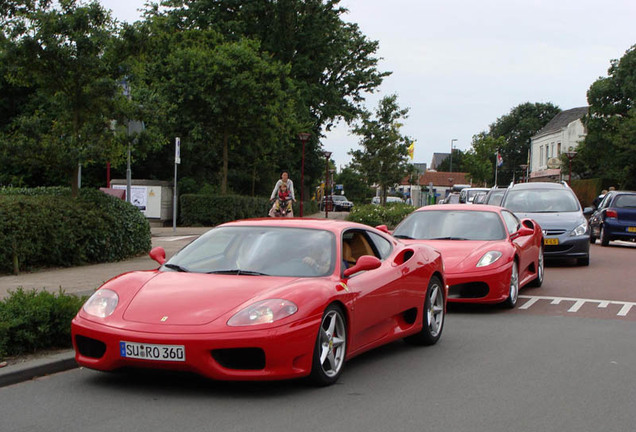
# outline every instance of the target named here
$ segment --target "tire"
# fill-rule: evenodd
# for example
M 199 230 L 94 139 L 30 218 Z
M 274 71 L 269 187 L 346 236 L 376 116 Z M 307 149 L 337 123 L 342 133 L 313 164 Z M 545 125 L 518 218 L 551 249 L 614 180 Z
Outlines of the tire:
M 591 229 L 590 238 L 590 244 L 595 244 L 596 242 L 596 238 L 593 234 L 592 230 Z
M 600 239 L 602 247 L 603 246 L 608 246 L 610 241 L 609 235 L 605 229 L 604 224 L 601 228 L 600 235 Z
M 531 281 L 529 285 L 533 287 L 541 287 L 543 282 L 544 276 L 544 272 L 545 268 L 544 259 L 543 249 L 541 249 L 539 255 L 538 262 L 537 275 L 535 279 Z
M 313 356 L 312 368 L 310 376 L 311 382 L 317 386 L 325 386 L 333 384 L 337 381 L 343 370 L 346 356 L 347 338 L 347 329 L 345 317 L 342 309 L 338 306 L 332 303 L 324 312 L 316 340 Z
M 422 328 L 419 332 L 404 339 L 408 343 L 414 345 L 433 345 L 440 339 L 445 321 L 445 307 L 444 288 L 442 283 L 437 276 L 433 276 L 430 280 L 427 288 L 423 311 L 423 319 Z
M 511 309 L 515 307 L 518 299 L 519 291 L 519 281 L 518 266 L 516 261 L 513 261 L 513 265 L 511 273 L 510 281 L 509 286 L 509 295 L 507 299 L 503 303 L 504 307 Z

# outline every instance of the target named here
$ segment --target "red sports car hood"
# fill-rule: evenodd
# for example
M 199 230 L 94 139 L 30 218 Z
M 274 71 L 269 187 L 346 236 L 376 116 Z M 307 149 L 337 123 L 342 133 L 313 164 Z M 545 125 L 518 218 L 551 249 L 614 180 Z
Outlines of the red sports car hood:
M 128 305 L 123 315 L 124 321 L 153 324 L 157 324 L 164 321 L 172 325 L 202 325 L 207 324 L 254 298 L 273 289 L 292 284 L 296 279 L 288 278 L 228 275 L 213 275 L 192 273 L 160 272 L 145 283 Z
M 409 241 L 409 243 L 424 243 L 438 250 L 441 254 L 446 272 L 451 273 L 456 273 L 471 270 L 475 270 L 475 266 L 484 254 L 492 250 L 501 250 L 500 241 L 471 241 L 449 240 L 428 240 L 424 241 Z

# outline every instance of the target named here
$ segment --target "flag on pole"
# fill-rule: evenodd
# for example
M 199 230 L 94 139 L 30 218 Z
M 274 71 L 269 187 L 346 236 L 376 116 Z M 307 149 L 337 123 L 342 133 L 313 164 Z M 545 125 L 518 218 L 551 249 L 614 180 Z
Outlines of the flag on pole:
M 415 159 L 414 158 L 414 141 L 413 141 L 408 148 L 408 153 L 411 160 Z
M 497 163 L 497 167 L 501 167 L 503 164 L 503 159 L 499 152 L 497 150 L 496 157 L 497 155 L 497 160 L 496 165 Z

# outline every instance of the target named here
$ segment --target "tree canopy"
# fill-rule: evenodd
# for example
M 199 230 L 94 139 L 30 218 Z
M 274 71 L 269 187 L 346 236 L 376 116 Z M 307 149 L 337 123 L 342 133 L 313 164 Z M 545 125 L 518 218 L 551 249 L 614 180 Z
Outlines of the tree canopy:
M 587 136 L 578 148 L 578 155 L 573 161 L 573 170 L 585 177 L 599 177 L 621 189 L 636 189 L 636 44 L 626 51 L 625 55 L 620 60 L 612 60 L 607 77 L 601 78 L 593 83 L 587 93 L 589 113 L 584 120 L 587 127 Z
M 353 129 L 354 134 L 361 136 L 360 143 L 362 149 L 348 152 L 352 155 L 352 167 L 362 174 L 369 186 L 378 185 L 382 191 L 381 202 L 385 202 L 388 187 L 399 184 L 410 171 L 408 147 L 413 140 L 407 136 L 400 133 L 403 120 L 407 118 L 408 109 L 401 109 L 397 102 L 397 94 L 381 98 L 373 117 L 369 112 L 364 115 L 360 124 Z

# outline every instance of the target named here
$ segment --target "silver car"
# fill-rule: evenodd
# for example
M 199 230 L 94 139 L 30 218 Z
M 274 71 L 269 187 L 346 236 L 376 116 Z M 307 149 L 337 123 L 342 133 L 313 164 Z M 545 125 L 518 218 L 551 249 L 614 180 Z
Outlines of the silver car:
M 558 183 L 542 182 L 517 183 L 508 187 L 502 199 L 501 206 L 513 211 L 519 218 L 530 218 L 538 222 L 542 228 L 544 236 L 544 255 L 545 259 L 560 258 L 575 258 L 578 265 L 585 266 L 589 265 L 590 231 L 585 214 L 592 214 L 593 208 L 582 209 L 578 199 L 570 187 L 564 182 Z

